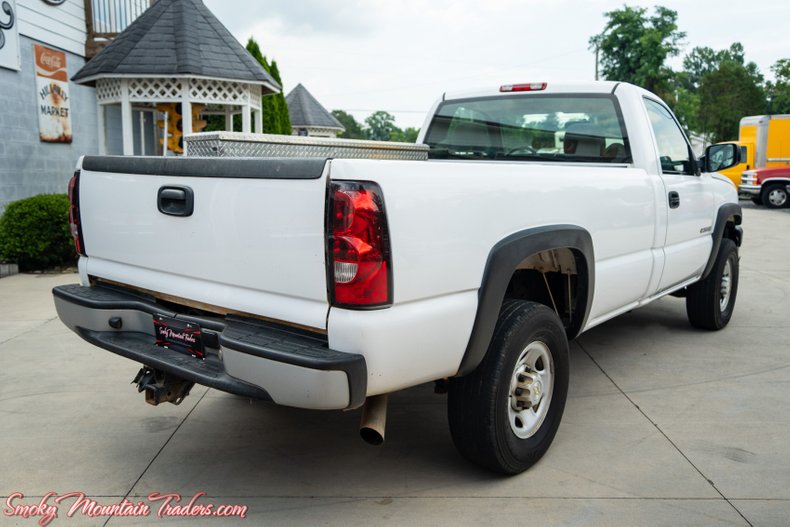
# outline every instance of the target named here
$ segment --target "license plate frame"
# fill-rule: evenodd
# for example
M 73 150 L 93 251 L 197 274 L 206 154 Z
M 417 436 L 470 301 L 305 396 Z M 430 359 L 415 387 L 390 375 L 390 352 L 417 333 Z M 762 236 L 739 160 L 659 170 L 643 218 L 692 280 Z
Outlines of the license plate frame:
M 158 314 L 153 315 L 154 331 L 157 346 L 187 354 L 202 360 L 205 359 L 205 350 L 203 342 L 202 330 L 199 324 L 189 322 Z

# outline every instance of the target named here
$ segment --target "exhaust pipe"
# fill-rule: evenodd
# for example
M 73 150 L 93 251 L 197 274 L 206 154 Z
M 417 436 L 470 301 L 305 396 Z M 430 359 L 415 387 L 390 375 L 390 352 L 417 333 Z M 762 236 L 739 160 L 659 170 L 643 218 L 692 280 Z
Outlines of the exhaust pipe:
M 385 432 L 387 412 L 388 394 L 382 394 L 367 398 L 364 405 L 360 427 L 360 435 L 362 439 L 370 445 L 379 446 L 383 444 L 385 436 Z

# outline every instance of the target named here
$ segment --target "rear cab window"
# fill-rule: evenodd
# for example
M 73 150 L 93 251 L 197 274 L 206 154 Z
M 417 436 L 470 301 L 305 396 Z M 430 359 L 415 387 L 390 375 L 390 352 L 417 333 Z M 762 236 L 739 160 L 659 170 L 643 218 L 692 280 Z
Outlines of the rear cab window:
M 522 94 L 509 96 L 485 97 L 446 101 L 439 105 L 424 140 L 430 148 L 429 158 L 455 158 L 514 161 L 525 160 L 596 163 L 628 163 L 632 161 L 627 134 L 617 99 L 611 94 Z

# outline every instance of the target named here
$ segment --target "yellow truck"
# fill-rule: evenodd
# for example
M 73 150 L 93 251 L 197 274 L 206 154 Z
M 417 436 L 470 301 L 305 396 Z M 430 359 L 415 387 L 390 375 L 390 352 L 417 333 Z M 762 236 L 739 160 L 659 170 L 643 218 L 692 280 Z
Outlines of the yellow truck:
M 790 113 L 782 115 L 768 115 L 748 116 L 741 119 L 740 124 L 738 141 L 732 141 L 727 143 L 739 144 L 741 151 L 741 163 L 718 173 L 727 176 L 737 188 L 741 183 L 742 172 L 754 168 L 788 166 L 790 162 Z

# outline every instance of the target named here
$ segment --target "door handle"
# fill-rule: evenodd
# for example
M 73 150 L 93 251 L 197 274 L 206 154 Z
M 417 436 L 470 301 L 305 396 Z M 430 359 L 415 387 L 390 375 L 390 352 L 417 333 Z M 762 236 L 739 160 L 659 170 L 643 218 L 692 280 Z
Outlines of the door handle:
M 166 215 L 185 217 L 192 215 L 194 208 L 194 194 L 191 188 L 184 186 L 162 186 L 158 192 L 157 205 L 160 212 Z
M 668 195 L 669 206 L 671 209 L 678 208 L 680 205 L 680 200 L 679 193 L 675 191 L 671 191 Z

